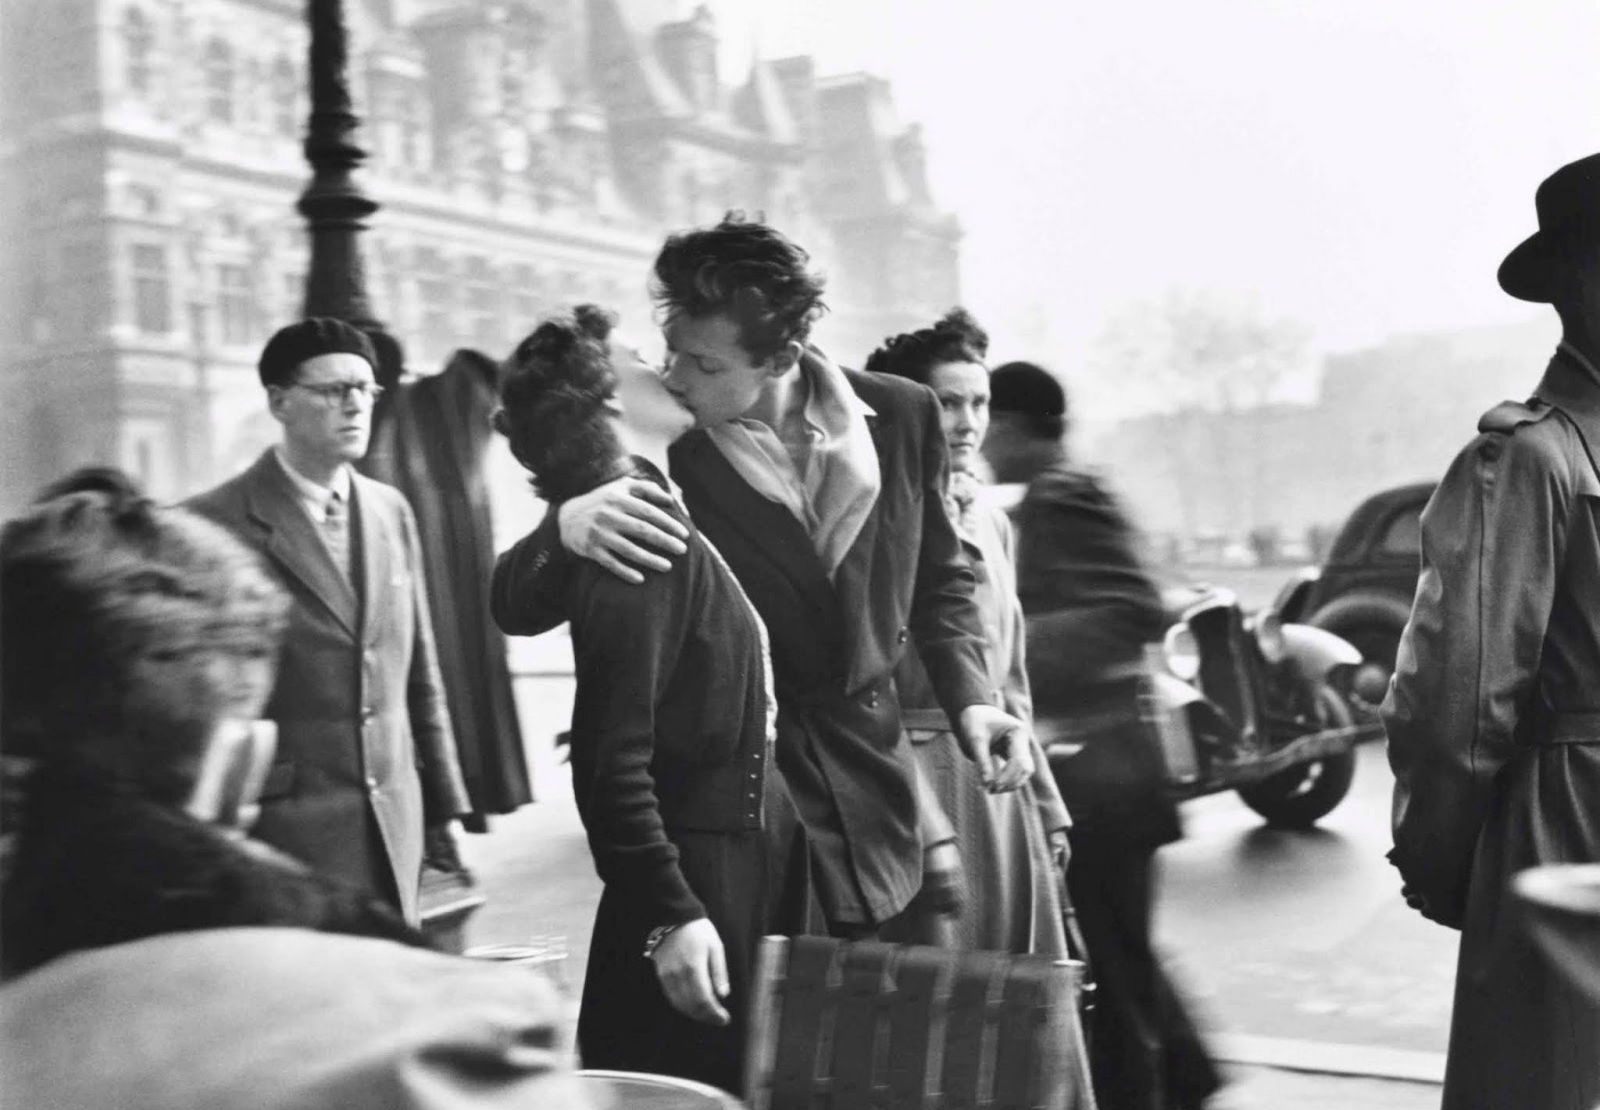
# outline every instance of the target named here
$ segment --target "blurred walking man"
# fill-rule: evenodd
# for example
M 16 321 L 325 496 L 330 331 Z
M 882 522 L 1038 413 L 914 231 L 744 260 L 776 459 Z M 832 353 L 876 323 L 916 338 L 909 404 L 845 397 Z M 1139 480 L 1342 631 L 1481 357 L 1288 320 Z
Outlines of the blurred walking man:
M 1037 727 L 1061 728 L 1083 744 L 1079 754 L 1051 766 L 1074 823 L 1066 880 L 1095 972 L 1098 992 L 1089 1045 L 1095 1091 L 1101 1110 L 1187 1110 L 1201 1105 L 1221 1081 L 1152 944 L 1156 849 L 1181 835 L 1175 804 L 1167 797 L 1158 745 L 1139 709 L 1146 646 L 1164 632 L 1165 612 L 1159 593 L 1140 562 L 1136 533 L 1121 507 L 1096 475 L 1073 462 L 1067 447 L 1067 398 L 1059 381 L 1033 362 L 1011 362 L 990 375 L 991 424 L 982 449 L 999 483 L 1027 482 L 1026 495 L 1016 511 L 1017 592 L 1026 617 L 1028 670 Z
M 913 756 L 903 733 L 893 673 L 909 639 L 915 639 L 943 709 L 991 789 L 1015 789 L 1032 771 L 1029 736 L 1021 722 L 999 709 L 988 678 L 982 620 L 973 598 L 974 578 L 942 502 L 948 466 L 937 401 L 932 391 L 891 376 L 841 370 L 806 340 L 821 307 L 821 286 L 804 251 L 769 226 L 731 216 L 718 225 L 670 237 L 655 262 L 655 293 L 665 312 L 668 387 L 695 416 L 697 427 L 671 448 L 671 469 L 694 523 L 719 549 L 769 628 L 779 708 L 777 758 L 811 843 L 815 887 L 828 928 L 839 935 L 867 936 L 904 909 L 925 883 Z M 626 579 L 642 580 L 632 564 L 658 571 L 670 565 L 653 550 L 682 553 L 681 528 L 644 498 L 671 496 L 646 482 L 624 479 L 554 507 L 530 541 L 503 556 L 496 572 L 493 613 L 507 634 L 534 634 L 562 620 L 560 603 L 533 612 L 512 602 L 542 594 L 558 602 L 564 578 L 555 556 L 566 550 L 593 559 Z
M 188 507 L 228 527 L 265 557 L 294 598 L 276 684 L 265 714 L 277 723 L 278 753 L 261 798 L 261 815 L 253 834 L 325 873 L 350 881 L 397 906 L 413 924 L 418 921 L 418 893 L 427 825 L 431 857 L 453 862 L 448 822 L 469 808 L 458 765 L 433 644 L 418 537 L 411 510 L 398 491 L 354 473 L 350 464 L 366 453 L 374 399 L 376 354 L 364 333 L 336 319 L 312 318 L 283 328 L 266 343 L 258 365 L 271 413 L 283 427 L 283 439 L 241 475 L 191 500 Z
M 1506 902 L 1513 873 L 1543 863 L 1600 861 L 1600 483 L 1595 452 L 1600 451 L 1600 154 L 1565 166 L 1541 184 L 1535 197 L 1539 230 L 1507 256 L 1499 271 L 1500 286 L 1514 298 L 1553 305 L 1563 324 L 1563 338 L 1529 401 L 1503 403 L 1481 417 L 1477 434 L 1452 463 L 1422 517 L 1422 573 L 1384 712 L 1395 784 L 1393 855 L 1411 905 L 1433 920 L 1462 931 L 1444 1097 L 1445 1110 L 1588 1110 L 1600 1102 L 1600 1012 L 1535 951 Z

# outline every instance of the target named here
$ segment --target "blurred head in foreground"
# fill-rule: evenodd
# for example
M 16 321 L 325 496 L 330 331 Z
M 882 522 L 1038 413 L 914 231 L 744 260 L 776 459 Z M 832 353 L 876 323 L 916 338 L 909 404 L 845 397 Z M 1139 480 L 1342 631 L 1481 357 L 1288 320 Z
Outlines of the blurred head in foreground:
M 276 655 L 287 614 L 287 598 L 247 549 L 222 528 L 183 509 L 156 507 L 119 471 L 99 468 L 80 471 L 57 484 L 0 532 L 0 632 L 4 650 L 0 674 L 0 737 L 7 755 L 58 767 L 171 804 L 187 801 L 218 724 L 228 720 L 249 721 L 259 716 L 273 684 Z

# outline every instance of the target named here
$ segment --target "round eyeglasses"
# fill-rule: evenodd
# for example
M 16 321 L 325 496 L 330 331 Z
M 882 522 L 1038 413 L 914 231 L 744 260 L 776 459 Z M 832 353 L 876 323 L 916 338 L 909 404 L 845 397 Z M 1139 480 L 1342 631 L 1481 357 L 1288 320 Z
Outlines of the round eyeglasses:
M 334 407 L 342 405 L 352 397 L 363 403 L 375 402 L 384 391 L 383 387 L 373 382 L 359 381 L 344 381 L 328 383 L 316 383 L 294 382 L 290 387 L 302 388 L 315 395 L 327 406 Z

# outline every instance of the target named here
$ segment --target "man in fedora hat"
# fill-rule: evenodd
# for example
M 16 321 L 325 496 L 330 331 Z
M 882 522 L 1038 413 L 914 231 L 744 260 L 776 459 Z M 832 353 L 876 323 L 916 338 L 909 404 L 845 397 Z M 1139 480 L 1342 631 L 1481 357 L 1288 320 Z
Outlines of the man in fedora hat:
M 1408 903 L 1428 917 L 1462 932 L 1443 1104 L 1445 1110 L 1580 1110 L 1600 1103 L 1600 1011 L 1536 952 L 1508 902 L 1508 880 L 1519 870 L 1541 864 L 1600 860 L 1600 454 L 1600 154 L 1556 170 L 1536 191 L 1539 230 L 1504 259 L 1498 281 L 1511 296 L 1555 307 L 1564 335 L 1531 399 L 1500 404 L 1481 417 L 1477 435 L 1456 457 L 1422 516 L 1422 574 L 1383 713 L 1396 780 L 1391 858 L 1402 873 Z

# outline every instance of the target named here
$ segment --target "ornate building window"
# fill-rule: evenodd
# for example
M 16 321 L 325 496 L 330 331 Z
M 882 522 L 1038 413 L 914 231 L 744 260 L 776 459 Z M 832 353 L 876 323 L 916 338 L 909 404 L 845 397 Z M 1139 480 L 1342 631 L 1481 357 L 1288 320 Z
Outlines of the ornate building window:
M 235 69 L 232 49 L 220 39 L 213 39 L 207 46 L 203 60 L 203 70 L 206 112 L 208 118 L 218 123 L 233 124 L 236 115 L 235 92 Z
M 165 334 L 171 331 L 171 291 L 166 247 L 154 244 L 134 244 L 131 253 L 131 264 L 134 322 L 139 331 L 148 334 Z
M 492 354 L 498 352 L 503 340 L 503 329 L 500 315 L 501 295 L 492 270 L 483 258 L 474 258 L 468 263 L 466 290 L 469 341 L 481 350 Z
M 300 133 L 301 121 L 299 113 L 300 83 L 291 62 L 285 57 L 279 57 L 273 66 L 270 84 L 273 130 L 285 138 L 297 138 Z
M 510 286 L 511 328 L 516 342 L 533 330 L 541 314 L 540 295 L 533 266 L 519 265 L 513 271 L 513 279 Z
M 128 91 L 139 96 L 148 96 L 152 87 L 154 34 L 148 19 L 141 10 L 131 6 L 125 13 L 121 29 L 124 49 L 124 81 Z
M 249 268 L 243 265 L 223 264 L 218 267 L 217 299 L 220 339 L 223 344 L 242 345 L 253 340 L 253 299 Z
M 423 356 L 431 360 L 441 358 L 455 345 L 454 308 L 454 286 L 443 260 L 435 250 L 418 251 L 417 262 L 418 281 L 417 290 L 421 309 L 419 329 Z

